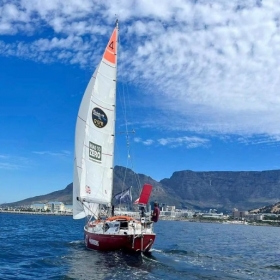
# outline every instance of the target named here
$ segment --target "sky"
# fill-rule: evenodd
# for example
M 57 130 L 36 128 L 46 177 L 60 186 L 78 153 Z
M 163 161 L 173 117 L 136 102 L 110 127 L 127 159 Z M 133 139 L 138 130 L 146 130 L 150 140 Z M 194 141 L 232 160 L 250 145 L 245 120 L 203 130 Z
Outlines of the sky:
M 101 57 L 118 18 L 120 28 L 118 66 L 118 119 L 126 107 L 131 108 L 126 111 L 129 129 L 136 131 L 129 135 L 130 158 L 126 151 L 125 136 L 121 134 L 116 144 L 115 164 L 132 168 L 135 172 L 147 175 L 158 181 L 172 176 L 173 172 L 182 170 L 205 171 L 258 171 L 280 169 L 280 6 L 278 0 L 229 0 L 171 0 L 157 1 L 143 0 L 119 1 L 67 0 L 1 0 L 0 8 L 0 203 L 13 202 L 63 189 L 73 180 L 73 157 L 75 124 L 80 102 L 87 84 Z M 117 124 L 117 130 L 122 131 L 123 124 L 120 120 Z M 128 98 L 124 107 L 123 94 Z

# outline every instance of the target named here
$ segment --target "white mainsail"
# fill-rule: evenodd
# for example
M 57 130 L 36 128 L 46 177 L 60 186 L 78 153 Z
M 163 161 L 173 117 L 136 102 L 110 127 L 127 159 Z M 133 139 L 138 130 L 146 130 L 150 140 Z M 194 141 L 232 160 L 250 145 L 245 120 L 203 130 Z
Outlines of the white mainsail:
M 85 92 L 80 106 L 76 124 L 75 139 L 74 169 L 73 192 L 73 219 L 79 219 L 93 214 L 89 212 L 97 213 L 99 204 L 110 204 L 112 197 L 113 171 L 114 147 L 116 108 L 116 83 L 117 61 L 117 48 L 118 26 L 116 25 L 102 58 L 98 66 L 90 80 Z

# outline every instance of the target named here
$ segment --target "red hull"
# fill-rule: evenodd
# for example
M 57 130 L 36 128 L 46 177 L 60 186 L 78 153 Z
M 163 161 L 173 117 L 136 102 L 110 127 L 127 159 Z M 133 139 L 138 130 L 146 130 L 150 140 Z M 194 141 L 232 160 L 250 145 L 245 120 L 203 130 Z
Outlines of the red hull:
M 145 234 L 136 236 L 132 235 L 107 234 L 101 234 L 89 232 L 84 229 L 84 236 L 85 244 L 88 249 L 103 251 L 110 251 L 123 249 L 126 250 L 138 252 L 139 251 L 148 252 L 152 246 L 154 242 L 156 234 Z

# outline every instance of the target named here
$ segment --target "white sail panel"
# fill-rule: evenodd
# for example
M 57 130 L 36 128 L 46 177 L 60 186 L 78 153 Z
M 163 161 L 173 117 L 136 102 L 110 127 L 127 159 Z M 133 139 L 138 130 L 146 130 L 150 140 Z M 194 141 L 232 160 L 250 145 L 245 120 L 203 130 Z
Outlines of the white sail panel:
M 116 57 L 111 57 L 111 48 L 108 56 L 108 48 L 114 45 L 116 50 L 116 42 L 112 43 L 112 38 L 117 41 L 117 29 L 115 29 L 104 54 L 103 58 L 89 82 L 81 103 L 76 124 L 75 141 L 75 160 L 74 171 L 73 194 L 73 218 L 81 218 L 88 214 L 87 205 L 96 209 L 96 203 L 105 204 L 110 204 L 112 197 L 113 166 L 114 154 L 115 114 L 116 90 L 116 64 L 111 62 L 116 62 Z M 83 207 L 80 201 L 84 201 L 88 203 Z
M 77 199 L 79 199 L 80 194 L 80 190 L 79 186 L 80 186 L 79 182 L 80 174 L 80 170 L 81 169 L 77 168 L 77 162 L 75 157 L 74 162 L 74 167 L 73 192 L 73 218 L 76 219 L 84 218 L 85 216 L 85 214 L 83 206 Z
M 85 146 L 89 146 L 84 151 L 84 158 L 86 167 L 86 188 L 83 194 L 83 188 L 81 191 L 81 196 L 86 197 L 95 202 L 100 203 L 110 203 L 112 196 L 113 161 L 113 154 L 114 144 L 113 137 L 115 129 L 115 107 L 116 69 L 102 62 L 103 67 L 99 67 L 97 73 L 92 95 L 91 100 L 88 118 L 89 120 L 85 137 Z M 108 73 L 112 72 L 112 68 L 115 71 L 114 79 L 108 77 Z
M 88 112 L 90 104 L 91 96 L 93 89 L 98 68 L 97 69 L 94 74 L 90 80 L 82 99 L 80 106 L 76 123 L 75 137 L 74 166 L 73 192 L 73 218 L 76 219 L 82 218 L 86 216 L 86 213 L 82 204 L 79 200 L 81 196 L 81 188 L 84 184 L 85 180 L 85 168 L 83 159 L 86 128 L 87 126 L 87 120 Z

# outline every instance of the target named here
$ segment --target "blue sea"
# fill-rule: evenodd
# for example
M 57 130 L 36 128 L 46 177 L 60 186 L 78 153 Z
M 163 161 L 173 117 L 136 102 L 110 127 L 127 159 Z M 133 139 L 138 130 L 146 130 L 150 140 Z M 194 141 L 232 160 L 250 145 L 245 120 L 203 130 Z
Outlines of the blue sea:
M 83 220 L 74 220 L 68 216 L 55 216 L 12 214 L 0 213 L 0 279 L 128 279 L 215 279 L 258 279 L 262 280 L 275 279 L 280 279 L 280 227 L 272 227 L 210 223 L 199 223 L 180 221 L 159 221 L 155 227 L 157 238 L 151 254 L 146 256 L 125 253 L 120 251 L 114 252 L 98 252 L 85 249 L 83 241 Z

